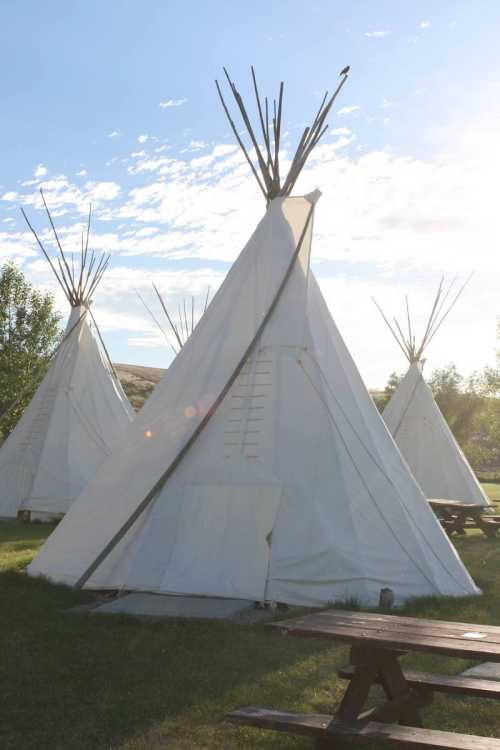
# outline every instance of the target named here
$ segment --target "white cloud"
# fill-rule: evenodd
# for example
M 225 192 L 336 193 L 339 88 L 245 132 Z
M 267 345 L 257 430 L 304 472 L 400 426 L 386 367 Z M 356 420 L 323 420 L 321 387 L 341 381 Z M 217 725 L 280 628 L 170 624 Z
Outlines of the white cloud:
M 1 200 L 6 201 L 16 201 L 18 198 L 18 193 L 13 191 L 7 191 L 1 198 Z
M 379 38 L 384 37 L 392 33 L 388 30 L 372 30 L 374 31 L 369 31 L 365 32 L 364 36 L 371 38 Z
M 113 200 L 120 194 L 120 187 L 117 183 L 110 181 L 106 182 L 88 182 L 85 186 L 92 201 L 98 203 L 101 201 L 108 201 Z
M 151 348 L 155 349 L 158 348 L 162 348 L 166 343 L 164 338 L 160 331 L 158 331 L 158 335 L 154 336 L 128 337 L 127 342 L 128 346 L 132 347 L 143 348 Z
M 138 136 L 137 141 L 142 144 L 148 141 L 150 137 L 148 134 L 142 134 Z
M 81 169 L 80 171 L 76 173 L 76 176 L 86 176 L 88 175 L 88 171 L 85 169 Z
M 419 28 L 424 29 L 429 28 L 431 24 L 430 25 L 430 21 L 426 20 L 420 21 Z
M 88 181 L 83 188 L 69 181 L 65 175 L 59 175 L 45 181 L 43 185 L 45 198 L 53 216 L 55 217 L 62 216 L 75 209 L 78 213 L 87 214 L 88 210 L 88 205 L 91 201 L 95 209 L 99 208 L 102 204 L 115 199 L 120 194 L 120 187 L 117 183 L 110 181 L 94 182 Z M 21 195 L 16 193 L 9 193 L 2 197 L 6 200 L 15 200 L 27 206 L 32 206 L 38 209 L 44 208 L 38 190 Z
M 338 115 L 344 115 L 352 113 L 360 110 L 360 106 L 358 105 L 354 105 L 350 106 L 347 106 L 343 107 L 338 110 Z
M 48 170 L 47 169 L 43 164 L 39 164 L 34 171 L 34 176 L 35 178 L 39 178 L 43 177 L 47 174 Z
M 0 233 L 0 263 L 6 260 L 11 260 L 17 263 L 23 263 L 28 259 L 37 255 L 37 253 L 33 246 L 32 238 L 30 233 L 24 232 L 6 231 Z
M 395 347 L 377 320 L 369 300 L 372 293 L 391 308 L 398 311 L 404 290 L 409 290 L 417 314 L 424 310 L 441 272 L 467 274 L 473 265 L 478 273 L 463 303 L 430 353 L 431 368 L 455 359 L 464 373 L 482 365 L 494 352 L 499 261 L 500 229 L 497 225 L 496 185 L 500 164 L 500 149 L 492 123 L 473 123 L 458 141 L 448 140 L 448 152 L 426 159 L 391 154 L 388 150 L 355 152 L 344 149 L 355 137 L 348 128 L 336 128 L 329 139 L 316 148 L 294 192 L 301 195 L 319 186 L 323 194 L 316 211 L 313 262 L 322 287 L 343 334 L 370 386 L 382 385 L 391 370 L 405 368 Z M 135 304 L 133 288 L 148 291 L 152 276 L 172 301 L 203 287 L 209 277 L 215 288 L 224 276 L 224 271 L 207 269 L 202 281 L 184 261 L 230 263 L 236 258 L 264 212 L 264 203 L 241 152 L 233 144 L 219 143 L 202 156 L 191 154 L 169 158 L 136 151 L 131 190 L 125 192 L 114 182 L 87 182 L 82 189 L 60 174 L 45 183 L 48 204 L 67 219 L 59 234 L 67 247 L 78 247 L 88 201 L 96 203 L 98 219 L 115 219 L 106 232 L 98 222 L 92 247 L 113 252 L 114 262 L 95 301 L 106 328 L 122 336 L 121 341 L 157 336 L 139 305 Z M 0 256 L 28 259 L 35 254 L 30 236 L 6 228 L 0 236 Z M 27 191 L 5 193 L 3 199 L 40 207 L 38 194 Z M 173 266 L 179 260 L 179 272 L 164 271 L 163 257 Z M 49 284 L 51 280 L 38 270 L 32 270 L 37 281 Z M 141 270 L 139 256 L 146 256 L 153 271 Z M 282 169 L 285 173 L 291 153 L 282 152 Z M 463 346 L 465 334 L 472 345 Z
M 115 138 L 119 136 L 120 136 L 120 132 L 115 130 L 113 130 L 113 131 L 109 133 L 107 137 L 110 138 Z
M 188 100 L 187 98 L 184 98 L 180 99 L 170 99 L 159 103 L 160 108 L 164 109 L 168 108 L 177 107 L 184 105 Z

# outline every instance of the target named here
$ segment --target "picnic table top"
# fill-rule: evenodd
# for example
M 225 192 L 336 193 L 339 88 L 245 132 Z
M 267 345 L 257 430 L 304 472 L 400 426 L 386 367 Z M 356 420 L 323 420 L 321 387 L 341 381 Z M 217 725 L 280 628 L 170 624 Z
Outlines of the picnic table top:
M 282 621 L 270 623 L 269 626 L 285 631 L 291 635 L 316 637 L 322 636 L 360 646 L 367 646 L 396 651 L 420 651 L 471 659 L 500 662 L 500 627 L 494 626 L 405 617 L 375 613 L 367 613 L 352 611 L 328 610 Z
M 466 503 L 462 501 L 438 498 L 429 498 L 427 503 L 436 508 L 447 508 L 466 511 L 483 512 L 487 506 L 483 506 L 472 503 Z

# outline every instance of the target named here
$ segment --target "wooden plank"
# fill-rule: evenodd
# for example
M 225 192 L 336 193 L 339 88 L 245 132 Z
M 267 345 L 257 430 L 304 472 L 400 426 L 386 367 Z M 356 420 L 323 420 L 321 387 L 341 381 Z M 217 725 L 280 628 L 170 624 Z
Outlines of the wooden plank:
M 348 722 L 335 720 L 332 716 L 323 714 L 305 714 L 280 711 L 256 707 L 246 707 L 230 713 L 227 717 L 231 722 L 323 739 L 332 739 L 332 747 L 335 740 L 341 739 L 348 742 L 361 743 L 383 743 L 398 746 L 414 746 L 439 750 L 500 750 L 500 740 L 495 738 L 470 735 L 376 722 L 364 722 L 356 721 Z
M 435 653 L 479 660 L 500 661 L 500 643 L 490 643 L 477 639 L 456 638 L 439 636 L 425 635 L 385 628 L 369 628 L 357 627 L 347 624 L 342 625 L 334 623 L 330 625 L 326 622 L 313 622 L 310 617 L 308 622 L 303 624 L 299 623 L 285 625 L 277 623 L 270 623 L 270 627 L 276 627 L 294 636 L 317 637 L 324 637 L 345 642 L 352 644 L 370 646 L 384 649 Z
M 490 633 L 479 626 L 477 630 L 472 626 L 460 629 L 442 627 L 438 625 L 422 625 L 413 627 L 395 622 L 379 623 L 373 620 L 368 621 L 337 618 L 333 619 L 327 618 L 316 618 L 309 616 L 302 621 L 297 621 L 291 628 L 301 627 L 301 629 L 312 627 L 316 629 L 324 627 L 327 633 L 331 633 L 335 629 L 352 628 L 354 632 L 361 630 L 367 634 L 374 633 L 385 634 L 390 645 L 392 636 L 396 637 L 400 634 L 413 638 L 418 642 L 423 638 L 439 639 L 445 642 L 453 641 L 461 643 L 480 642 L 493 647 L 500 646 L 500 631 Z
M 352 611 L 336 609 L 328 609 L 319 611 L 303 617 L 292 618 L 270 624 L 276 626 L 291 624 L 298 622 L 304 623 L 310 618 L 327 620 L 333 622 L 340 621 L 355 625 L 369 626 L 372 622 L 384 628 L 395 626 L 398 630 L 403 627 L 407 628 L 411 631 L 420 632 L 426 627 L 433 628 L 437 627 L 442 631 L 459 633 L 466 632 L 480 632 L 492 636 L 500 637 L 500 626 L 456 621 L 447 621 L 425 618 L 421 618 L 373 612 Z
M 461 501 L 451 500 L 436 498 L 431 498 L 433 499 L 428 499 L 428 503 L 433 507 L 446 509 L 448 508 L 455 511 L 471 511 L 475 512 L 480 511 L 484 513 L 483 506 L 479 506 L 475 504 L 462 502 Z
M 476 678 L 464 677 L 460 675 L 456 676 L 445 675 L 407 670 L 403 671 L 405 680 L 409 686 L 419 689 L 427 689 L 432 691 L 450 694 L 465 694 L 475 697 L 500 699 L 500 682 Z M 353 665 L 347 665 L 338 672 L 339 678 L 351 680 L 357 668 Z

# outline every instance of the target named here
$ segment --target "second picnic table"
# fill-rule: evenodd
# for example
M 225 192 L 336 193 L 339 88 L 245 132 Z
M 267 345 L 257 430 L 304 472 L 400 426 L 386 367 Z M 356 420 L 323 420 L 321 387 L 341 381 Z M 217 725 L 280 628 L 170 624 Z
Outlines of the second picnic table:
M 339 677 L 350 681 L 336 715 L 300 714 L 259 707 L 246 707 L 233 712 L 228 716 L 234 722 L 310 736 L 316 739 L 320 748 L 335 747 L 339 739 L 360 742 L 387 742 L 391 744 L 461 750 L 500 750 L 500 739 L 421 728 L 420 709 L 432 700 L 432 692 L 461 693 L 479 697 L 500 698 L 500 683 L 468 677 L 403 671 L 399 659 L 407 652 L 424 652 L 475 660 L 500 662 L 500 627 L 441 621 L 380 614 L 334 610 L 325 611 L 274 623 L 269 626 L 294 636 L 325 637 L 351 644 L 350 664 L 339 672 Z M 381 684 L 387 699 L 376 707 L 365 709 L 369 691 L 374 684 Z
M 461 535 L 465 534 L 467 528 L 475 528 L 479 529 L 489 538 L 495 537 L 500 528 L 500 517 L 487 514 L 484 506 L 455 500 L 432 498 L 427 500 L 446 531 L 450 536 L 455 533 Z

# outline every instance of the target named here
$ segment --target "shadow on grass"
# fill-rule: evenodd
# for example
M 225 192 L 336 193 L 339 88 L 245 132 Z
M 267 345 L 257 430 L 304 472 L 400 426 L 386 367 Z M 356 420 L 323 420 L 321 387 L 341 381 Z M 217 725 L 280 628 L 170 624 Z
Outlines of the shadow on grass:
M 241 703 L 265 701 L 270 705 L 289 707 L 300 700 L 313 674 L 318 681 L 331 675 L 342 659 L 341 651 L 324 642 L 285 638 L 270 632 L 263 625 L 243 626 L 218 621 L 137 619 L 118 615 L 74 614 L 66 610 L 92 599 L 94 595 L 32 579 L 23 573 L 9 571 L 0 575 L 0 656 L 2 689 L 0 743 L 1 748 L 101 749 L 121 747 L 127 738 L 138 736 L 166 722 L 165 730 L 181 738 L 195 723 L 219 722 L 227 711 Z

